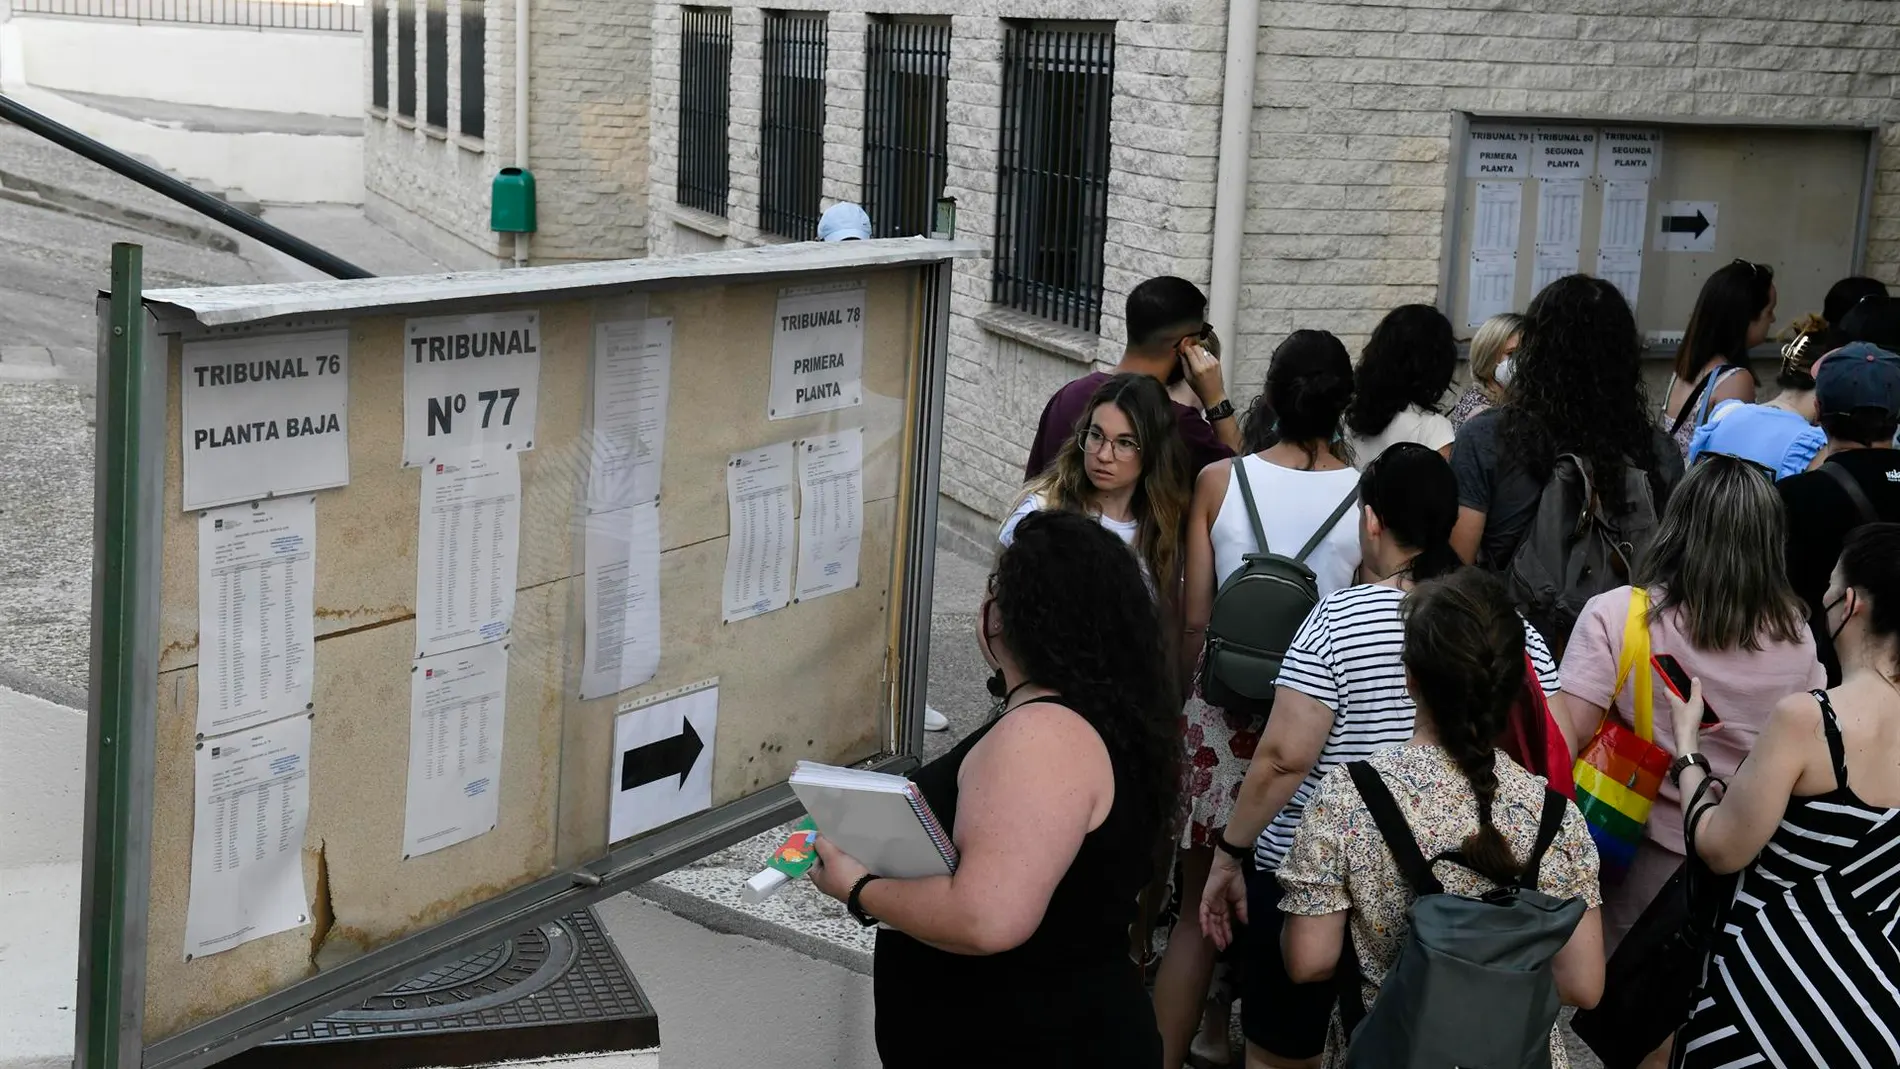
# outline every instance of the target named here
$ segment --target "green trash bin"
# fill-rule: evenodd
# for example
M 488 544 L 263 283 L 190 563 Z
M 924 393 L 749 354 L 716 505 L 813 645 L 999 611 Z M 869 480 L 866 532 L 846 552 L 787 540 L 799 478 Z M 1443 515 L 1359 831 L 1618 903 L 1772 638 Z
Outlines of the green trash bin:
M 491 229 L 498 232 L 511 233 L 533 233 L 536 229 L 535 186 L 533 175 L 524 168 L 508 167 L 502 169 L 493 180 L 491 195 Z

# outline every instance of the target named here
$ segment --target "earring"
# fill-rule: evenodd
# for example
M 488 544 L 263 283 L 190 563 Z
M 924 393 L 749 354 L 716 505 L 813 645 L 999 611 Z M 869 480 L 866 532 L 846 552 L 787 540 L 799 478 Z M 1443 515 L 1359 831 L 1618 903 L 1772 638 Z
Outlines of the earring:
M 1004 674 L 1001 668 L 997 668 L 986 682 L 986 688 L 993 698 L 1004 699 L 1008 692 Z

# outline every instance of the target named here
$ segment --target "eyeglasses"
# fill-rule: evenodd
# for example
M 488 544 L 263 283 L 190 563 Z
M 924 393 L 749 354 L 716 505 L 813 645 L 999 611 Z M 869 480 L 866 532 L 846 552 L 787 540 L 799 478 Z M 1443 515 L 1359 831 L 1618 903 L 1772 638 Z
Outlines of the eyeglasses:
M 1116 460 L 1127 460 L 1140 456 L 1141 444 L 1131 436 L 1124 435 L 1111 438 L 1102 433 L 1099 427 L 1092 424 L 1079 435 L 1078 444 L 1085 454 L 1099 456 L 1105 444 L 1109 447 L 1112 458 Z

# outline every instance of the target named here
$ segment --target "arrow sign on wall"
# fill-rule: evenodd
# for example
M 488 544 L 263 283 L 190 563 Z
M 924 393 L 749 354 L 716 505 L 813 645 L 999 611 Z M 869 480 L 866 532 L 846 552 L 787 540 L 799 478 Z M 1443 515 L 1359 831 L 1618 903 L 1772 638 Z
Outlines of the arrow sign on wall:
M 623 756 L 619 790 L 628 791 L 673 776 L 678 776 L 678 787 L 684 788 L 686 779 L 704 748 L 702 740 L 690 721 L 683 719 L 680 734 L 625 751 Z
M 1663 233 L 1685 233 L 1699 238 L 1712 224 L 1700 209 L 1692 216 L 1671 215 L 1662 217 Z

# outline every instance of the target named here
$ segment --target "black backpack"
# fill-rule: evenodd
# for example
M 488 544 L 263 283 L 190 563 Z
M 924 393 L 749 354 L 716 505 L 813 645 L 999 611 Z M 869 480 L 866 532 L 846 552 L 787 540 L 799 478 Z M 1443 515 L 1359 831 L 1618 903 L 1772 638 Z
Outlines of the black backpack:
M 1658 525 L 1658 513 L 1647 473 L 1633 465 L 1625 465 L 1622 475 L 1626 507 L 1620 516 L 1608 516 L 1581 458 L 1571 453 L 1557 456 L 1531 523 L 1503 573 L 1516 606 L 1551 646 L 1553 654 L 1559 655 L 1588 599 L 1628 583 L 1633 561 L 1652 538 Z
M 1548 789 L 1536 844 L 1517 881 L 1475 898 L 1448 893 L 1432 871 L 1434 862 L 1463 863 L 1456 851 L 1427 861 L 1382 777 L 1368 762 L 1358 760 L 1346 768 L 1413 895 L 1401 950 L 1369 1011 L 1363 1008 L 1356 955 L 1342 974 L 1341 1019 L 1349 1037 L 1345 1061 L 1346 1069 L 1452 1069 L 1463 1066 L 1491 1069 L 1548 1069 L 1551 1037 L 1560 1006 L 1552 964 L 1587 910 L 1583 899 L 1560 900 L 1536 890 L 1542 859 L 1561 829 L 1571 802 Z
M 1316 576 L 1304 562 L 1357 500 L 1357 485 L 1336 507 L 1293 558 L 1271 553 L 1242 458 L 1235 457 L 1233 467 L 1259 551 L 1245 555 L 1242 565 L 1217 590 L 1210 613 L 1200 686 L 1204 700 L 1227 711 L 1251 715 L 1265 715 L 1271 708 L 1275 682 L 1286 652 L 1305 620 L 1319 601 Z

